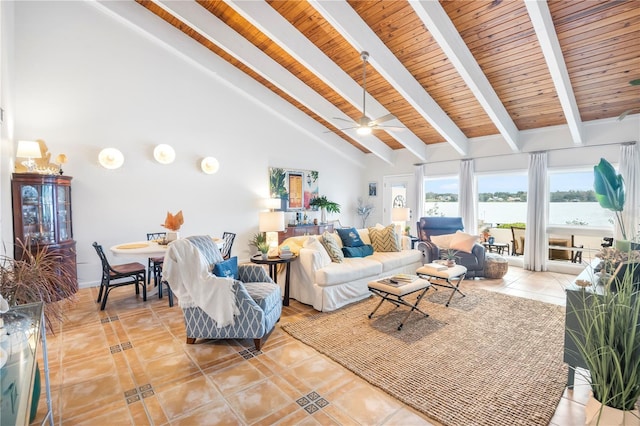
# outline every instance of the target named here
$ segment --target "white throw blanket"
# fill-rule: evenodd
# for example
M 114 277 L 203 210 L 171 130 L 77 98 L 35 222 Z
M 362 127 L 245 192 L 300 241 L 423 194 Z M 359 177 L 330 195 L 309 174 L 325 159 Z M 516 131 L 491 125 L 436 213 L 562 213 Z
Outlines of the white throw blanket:
M 163 279 L 169 282 L 171 289 L 178 298 L 181 307 L 199 307 L 216 322 L 218 328 L 234 324 L 234 316 L 240 313 L 236 304 L 235 295 L 233 289 L 234 279 L 218 277 L 209 272 L 207 263 L 196 246 L 186 239 L 179 239 L 170 244 L 163 263 Z

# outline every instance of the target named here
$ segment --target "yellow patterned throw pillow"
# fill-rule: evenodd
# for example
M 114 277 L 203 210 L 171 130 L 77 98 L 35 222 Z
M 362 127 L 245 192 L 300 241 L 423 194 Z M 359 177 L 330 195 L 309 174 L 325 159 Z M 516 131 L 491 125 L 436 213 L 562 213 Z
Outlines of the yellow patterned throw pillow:
M 395 225 L 390 225 L 382 229 L 374 228 L 369 228 L 369 236 L 375 252 L 397 252 L 401 251 L 401 245 L 395 231 Z
M 331 258 L 332 262 L 338 263 L 342 263 L 344 259 L 344 255 L 335 238 L 333 234 L 326 231 L 321 235 L 320 241 L 325 248 L 327 252 Z

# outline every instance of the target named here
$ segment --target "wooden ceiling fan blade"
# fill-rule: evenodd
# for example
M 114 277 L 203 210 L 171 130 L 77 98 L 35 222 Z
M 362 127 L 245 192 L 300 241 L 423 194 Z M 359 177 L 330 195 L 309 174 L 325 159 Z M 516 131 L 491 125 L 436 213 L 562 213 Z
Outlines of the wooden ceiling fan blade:
M 376 119 L 371 121 L 370 124 L 373 123 L 373 125 L 377 125 L 377 124 L 391 120 L 396 118 L 392 113 L 385 115 Z

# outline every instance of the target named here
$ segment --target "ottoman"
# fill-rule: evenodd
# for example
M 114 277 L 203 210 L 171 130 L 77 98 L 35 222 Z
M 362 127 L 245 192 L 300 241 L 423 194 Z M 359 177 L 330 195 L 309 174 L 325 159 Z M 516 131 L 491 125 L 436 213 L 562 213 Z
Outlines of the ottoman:
M 487 253 L 485 260 L 485 278 L 498 279 L 504 277 L 508 270 L 508 264 L 507 260 L 503 257 L 497 254 L 491 253 Z

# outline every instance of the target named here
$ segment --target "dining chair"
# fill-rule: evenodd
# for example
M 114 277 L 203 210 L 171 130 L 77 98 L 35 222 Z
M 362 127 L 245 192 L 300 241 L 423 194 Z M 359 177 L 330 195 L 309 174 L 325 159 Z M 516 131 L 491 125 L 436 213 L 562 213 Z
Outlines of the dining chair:
M 151 283 L 150 282 L 151 275 L 153 275 L 155 285 L 161 284 L 162 265 L 164 258 L 162 257 L 154 257 L 152 258 L 148 258 L 147 275 L 147 284 Z M 157 232 L 153 233 L 147 233 L 147 241 L 162 239 L 166 238 L 166 232 Z
M 138 262 L 134 262 L 123 264 L 111 265 L 108 260 L 101 245 L 94 241 L 93 245 L 101 261 L 102 267 L 102 274 L 99 293 L 96 303 L 101 303 L 101 310 L 105 310 L 108 295 L 111 290 L 115 288 L 127 285 L 134 284 L 136 291 L 136 295 L 140 295 L 140 285 L 143 290 L 143 301 L 147 300 L 146 287 L 146 267 L 142 264 Z
M 236 235 L 237 234 L 228 232 L 224 232 L 222 238 L 223 242 L 223 246 L 221 250 L 221 253 L 224 260 L 228 260 L 231 256 L 231 252 L 232 246 Z

